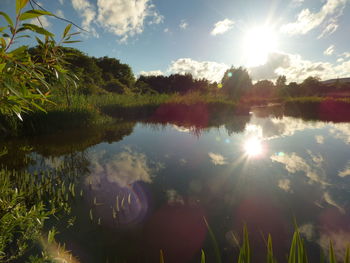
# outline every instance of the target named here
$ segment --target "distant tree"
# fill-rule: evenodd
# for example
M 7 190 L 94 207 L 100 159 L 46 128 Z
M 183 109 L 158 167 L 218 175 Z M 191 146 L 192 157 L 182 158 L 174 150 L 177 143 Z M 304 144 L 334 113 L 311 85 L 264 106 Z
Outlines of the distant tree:
M 130 92 L 130 90 L 127 86 L 117 79 L 113 79 L 111 80 L 106 82 L 105 86 L 104 84 L 104 89 L 107 91 L 116 93 L 121 94 Z
M 104 57 L 95 59 L 97 66 L 101 68 L 102 72 L 102 77 L 105 81 L 109 81 L 113 79 L 117 79 L 118 80 L 129 88 L 133 88 L 135 83 L 135 78 L 131 68 L 129 65 L 121 63 L 118 59 L 112 58 L 106 56 Z
M 301 89 L 299 84 L 295 82 L 291 82 L 283 88 L 279 90 L 279 94 L 282 96 L 297 96 L 301 94 Z
M 222 91 L 232 98 L 238 98 L 240 97 L 252 87 L 252 81 L 247 70 L 241 67 L 237 68 L 232 67 L 226 71 L 222 79 Z
M 307 96 L 311 95 L 315 95 L 319 93 L 322 87 L 322 85 L 320 81 L 320 78 L 311 76 L 307 78 L 301 83 L 301 94 Z
M 252 90 L 252 94 L 253 96 L 266 97 L 270 97 L 275 95 L 275 86 L 273 82 L 269 80 L 261 80 L 259 81 L 253 85 Z
M 285 88 L 287 79 L 286 80 L 286 76 L 282 75 L 281 75 L 277 78 L 276 83 L 276 85 L 275 83 L 277 89 L 281 89 Z

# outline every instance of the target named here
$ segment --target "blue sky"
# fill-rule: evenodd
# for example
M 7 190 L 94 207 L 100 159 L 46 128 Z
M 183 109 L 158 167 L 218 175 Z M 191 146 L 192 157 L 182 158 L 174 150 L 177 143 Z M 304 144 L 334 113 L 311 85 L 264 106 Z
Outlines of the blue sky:
M 82 43 L 72 45 L 90 55 L 115 57 L 131 66 L 135 74 L 165 74 L 190 72 L 196 77 L 206 77 L 212 80 L 220 80 L 224 71 L 231 65 L 247 67 L 254 79 L 274 79 L 280 74 L 286 74 L 288 81 L 301 81 L 310 75 L 324 79 L 350 76 L 350 66 L 350 8 L 348 0 L 189 0 L 59 0 L 39 0 L 41 5 L 52 12 L 69 19 L 87 29 L 91 33 L 80 35 Z M 58 36 L 66 25 L 62 22 L 48 17 L 43 24 Z M 1 0 L 0 9 L 13 14 L 14 0 Z

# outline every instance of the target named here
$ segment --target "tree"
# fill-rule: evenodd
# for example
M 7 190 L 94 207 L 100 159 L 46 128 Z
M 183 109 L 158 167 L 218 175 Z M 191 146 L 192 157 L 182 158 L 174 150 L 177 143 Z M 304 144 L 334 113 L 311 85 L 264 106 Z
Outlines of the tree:
M 102 71 L 102 77 L 105 81 L 109 81 L 113 79 L 117 79 L 118 80 L 129 88 L 131 89 L 134 87 L 135 83 L 135 78 L 131 68 L 129 65 L 121 63 L 118 59 L 112 58 L 106 56 L 104 57 L 95 59 L 96 64 Z
M 275 83 L 277 89 L 283 89 L 286 85 L 286 80 L 287 82 L 286 76 L 282 75 L 278 76 L 278 77 L 276 81 L 276 85 Z
M 275 95 L 275 86 L 273 82 L 268 80 L 261 80 L 259 81 L 253 85 L 252 92 L 253 93 L 252 95 L 260 97 L 270 97 Z
M 222 79 L 222 91 L 232 98 L 239 98 L 252 87 L 252 81 L 247 70 L 241 67 L 237 68 L 232 67 L 226 71 Z
M 313 77 L 311 76 L 307 78 L 301 83 L 301 91 L 302 95 L 315 95 L 320 92 L 322 85 L 320 82 L 320 79 L 317 77 Z

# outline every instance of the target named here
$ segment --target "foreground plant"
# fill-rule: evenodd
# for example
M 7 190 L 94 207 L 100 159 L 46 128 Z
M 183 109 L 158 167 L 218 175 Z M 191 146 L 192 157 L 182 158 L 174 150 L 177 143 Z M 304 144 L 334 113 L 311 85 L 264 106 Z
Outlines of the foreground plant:
M 12 262 L 17 259 L 27 255 L 28 250 L 38 243 L 43 237 L 44 223 L 52 216 L 58 217 L 61 215 L 66 215 L 70 213 L 69 200 L 75 196 L 75 187 L 72 182 L 75 177 L 74 173 L 61 170 L 36 174 L 30 174 L 27 172 L 17 172 L 4 169 L 0 169 L 0 262 Z M 47 239 L 49 243 L 53 242 L 56 231 L 53 227 L 48 233 Z M 45 253 L 39 254 L 40 257 L 46 257 Z
M 53 34 L 42 27 L 31 23 L 26 23 L 28 20 L 37 19 L 41 25 L 40 16 L 53 16 L 53 14 L 47 11 L 37 9 L 25 10 L 30 0 L 16 0 L 16 17 L 14 22 L 8 14 L 0 11 L 0 15 L 8 24 L 0 27 L 0 113 L 7 115 L 16 115 L 21 119 L 21 113 L 29 111 L 35 108 L 44 111 L 42 104 L 47 101 L 51 86 L 57 82 L 63 84 L 70 82 L 74 82 L 74 78 L 64 69 L 64 54 L 60 47 L 61 44 L 77 42 L 69 39 L 77 33 L 70 33 L 71 23 L 66 27 L 60 41 L 57 44 Z M 39 52 L 39 56 L 34 57 L 29 51 L 28 47 L 17 42 L 23 38 L 30 38 L 33 33 L 44 37 L 43 41 L 35 36 Z

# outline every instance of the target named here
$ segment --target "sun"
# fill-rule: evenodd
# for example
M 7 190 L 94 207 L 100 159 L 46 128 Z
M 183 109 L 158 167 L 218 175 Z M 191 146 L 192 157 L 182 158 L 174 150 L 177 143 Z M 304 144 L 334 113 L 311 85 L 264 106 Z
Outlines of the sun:
M 245 33 L 243 45 L 244 53 L 245 54 L 246 66 L 251 67 L 258 66 L 266 63 L 269 54 L 277 49 L 278 44 L 277 35 L 274 31 L 272 27 L 266 26 L 260 26 L 258 27 L 254 27 L 250 29 Z
M 255 137 L 252 137 L 245 141 L 244 146 L 244 150 L 247 156 L 252 157 L 257 157 L 263 154 L 263 147 L 262 142 L 259 138 Z

